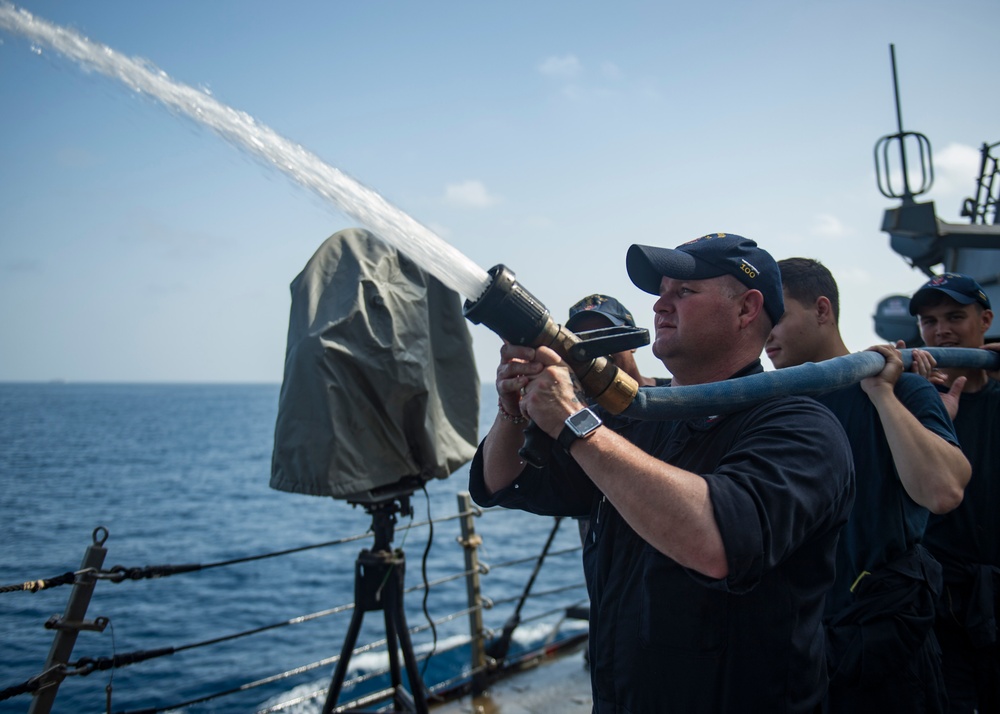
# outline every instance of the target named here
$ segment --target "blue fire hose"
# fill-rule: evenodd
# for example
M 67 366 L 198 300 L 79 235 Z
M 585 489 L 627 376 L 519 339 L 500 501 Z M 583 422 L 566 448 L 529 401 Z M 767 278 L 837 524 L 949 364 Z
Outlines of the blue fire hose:
M 689 386 L 641 388 L 632 403 L 622 412 L 623 416 L 647 420 L 656 420 L 696 418 L 733 412 L 774 397 L 794 395 L 815 395 L 851 385 L 880 372 L 885 367 L 885 360 L 879 352 L 863 351 L 817 363 L 806 363 L 801 365 L 713 383 Z M 1000 353 L 981 349 L 959 348 L 922 348 L 935 359 L 938 367 L 967 368 L 993 370 L 1000 369 Z M 901 349 L 904 370 L 912 365 L 912 349 Z

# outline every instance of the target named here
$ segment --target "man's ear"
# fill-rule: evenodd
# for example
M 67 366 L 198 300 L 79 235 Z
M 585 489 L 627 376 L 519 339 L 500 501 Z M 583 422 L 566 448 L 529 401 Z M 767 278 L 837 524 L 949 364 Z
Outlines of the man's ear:
M 981 314 L 982 328 L 982 332 L 984 336 L 987 333 L 991 327 L 994 315 L 992 309 L 983 309 Z
M 820 296 L 816 301 L 814 308 L 818 323 L 823 324 L 835 324 L 836 321 L 833 312 L 832 302 L 825 296 Z
M 745 327 L 754 322 L 759 315 L 763 312 L 763 304 L 764 300 L 761 291 L 754 289 L 749 289 L 740 297 L 742 298 L 740 316 L 740 326 Z

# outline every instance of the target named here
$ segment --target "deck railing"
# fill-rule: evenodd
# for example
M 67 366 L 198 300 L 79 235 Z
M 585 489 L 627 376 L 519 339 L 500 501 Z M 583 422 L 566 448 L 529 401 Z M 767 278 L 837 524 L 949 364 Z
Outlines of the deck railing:
M 569 637 L 560 628 L 568 613 L 585 612 L 586 596 L 580 567 L 579 542 L 552 551 L 550 545 L 560 523 L 556 518 L 549 538 L 538 553 L 489 565 L 481 556 L 484 543 L 475 522 L 486 514 L 471 502 L 468 492 L 457 493 L 458 511 L 455 515 L 406 524 L 397 530 L 404 532 L 459 520 L 460 532 L 456 539 L 464 551 L 464 567 L 431 580 L 426 579 L 404 588 L 404 594 L 423 593 L 424 623 L 407 627 L 408 636 L 424 650 L 416 658 L 426 673 L 428 660 L 450 654 L 463 664 L 429 682 L 421 680 L 425 695 L 432 701 L 481 691 L 513 661 L 538 654 L 530 648 L 520 652 L 510 650 L 512 629 L 545 619 L 553 622 L 544 642 L 535 644 L 539 651 L 554 640 L 577 641 L 585 636 L 582 624 Z M 88 621 L 87 610 L 96 587 L 184 575 L 213 568 L 229 568 L 268 558 L 293 556 L 307 550 L 342 546 L 371 538 L 371 533 L 351 535 L 337 540 L 213 563 L 104 568 L 109 534 L 105 528 L 96 528 L 79 569 L 53 578 L 34 580 L 0 589 L 7 597 L 42 596 L 60 586 L 71 586 L 63 615 L 50 618 L 43 626 L 54 631 L 53 642 L 41 672 L 0 692 L 0 700 L 31 695 L 30 713 L 45 714 L 52 710 L 61 684 L 102 671 L 109 674 L 102 708 L 134 714 L 169 711 L 184 708 L 198 712 L 197 705 L 255 690 L 268 693 L 269 700 L 282 699 L 256 711 L 276 712 L 328 696 L 328 688 L 317 687 L 285 697 L 273 693 L 320 677 L 341 659 L 342 653 L 179 701 L 159 702 L 139 708 L 121 709 L 118 702 L 139 700 L 146 693 L 111 687 L 114 670 L 137 666 L 188 650 L 207 648 L 281 628 L 299 626 L 356 609 L 353 602 L 236 632 L 218 633 L 197 642 L 165 645 L 137 651 L 74 659 L 73 650 L 81 633 L 104 632 L 110 619 L 103 614 Z M 383 686 L 387 676 L 400 680 L 390 667 L 377 667 L 343 682 L 343 691 L 354 698 L 328 710 L 343 711 L 381 705 L 398 698 L 397 686 Z M 464 582 L 466 607 L 431 617 L 428 607 L 429 596 Z M 506 569 L 526 571 L 529 564 L 533 566 L 516 594 L 506 592 L 492 599 L 483 593 L 490 590 L 490 576 Z M 389 638 L 379 638 L 350 649 L 350 656 L 389 650 Z M 438 647 L 438 630 L 466 620 L 468 631 Z M 561 575 L 557 585 L 535 582 L 539 573 L 556 567 Z M 580 576 L 566 583 L 567 567 Z M 511 590 L 510 577 L 497 589 Z M 453 591 L 449 593 L 452 604 L 460 600 Z M 521 613 L 526 603 L 532 603 L 531 612 Z M 468 651 L 458 660 L 456 652 Z M 116 621 L 127 617 L 114 613 Z

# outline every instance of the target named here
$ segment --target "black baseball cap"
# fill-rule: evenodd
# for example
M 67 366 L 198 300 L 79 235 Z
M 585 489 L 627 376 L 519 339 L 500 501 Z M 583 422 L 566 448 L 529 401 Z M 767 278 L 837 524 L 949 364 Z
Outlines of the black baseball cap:
M 917 315 L 920 307 L 928 302 L 935 292 L 942 293 L 963 305 L 978 303 L 985 309 L 991 309 L 990 301 L 986 294 L 977 281 L 966 275 L 955 273 L 944 273 L 934 277 L 928 281 L 916 291 L 910 300 L 909 311 L 911 315 Z
M 575 332 L 574 325 L 579 324 L 584 317 L 591 314 L 598 314 L 607 319 L 611 326 L 619 327 L 624 326 L 635 327 L 635 322 L 631 313 L 615 298 L 601 294 L 592 294 L 575 303 L 569 310 L 569 316 L 565 324 L 567 329 Z
M 695 239 L 673 249 L 635 244 L 629 248 L 626 259 L 627 271 L 633 283 L 645 292 L 658 295 L 662 277 L 686 280 L 698 280 L 731 275 L 747 287 L 761 291 L 764 301 L 764 308 L 773 325 L 777 324 L 784 312 L 783 295 L 779 269 L 773 257 L 766 251 L 758 247 L 755 241 L 730 233 L 713 233 Z

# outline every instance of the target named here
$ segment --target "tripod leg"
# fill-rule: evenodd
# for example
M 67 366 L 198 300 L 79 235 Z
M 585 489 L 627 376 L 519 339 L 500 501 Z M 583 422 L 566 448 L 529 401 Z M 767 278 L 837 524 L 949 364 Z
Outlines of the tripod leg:
M 331 714 L 336 705 L 346 674 L 349 663 L 362 623 L 364 611 L 356 602 L 355 607 L 336 668 L 329 688 L 327 698 L 322 711 L 323 714 Z
M 389 660 L 390 673 L 393 690 L 394 711 L 401 712 L 415 712 L 414 701 L 402 686 L 402 679 L 399 661 L 399 648 L 397 624 L 392 614 L 390 603 L 386 602 L 384 613 L 386 631 L 387 653 Z
M 398 578 L 392 578 L 393 583 L 387 592 L 386 613 L 387 629 L 392 628 L 398 637 L 400 646 L 402 650 L 413 699 L 418 714 L 427 714 L 428 708 L 425 685 L 419 672 L 405 617 L 402 595 L 402 576 Z
M 389 664 L 391 681 L 393 686 L 398 688 L 402 682 L 400 665 L 399 663 L 397 634 L 392 616 L 390 611 L 387 607 L 384 611 L 385 626 L 386 630 L 387 652 L 389 660 Z

